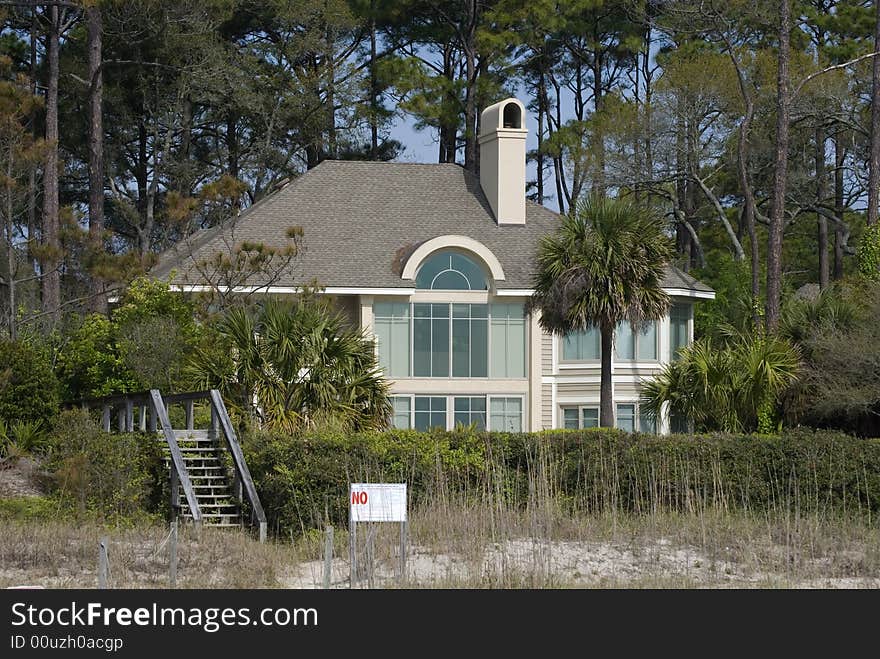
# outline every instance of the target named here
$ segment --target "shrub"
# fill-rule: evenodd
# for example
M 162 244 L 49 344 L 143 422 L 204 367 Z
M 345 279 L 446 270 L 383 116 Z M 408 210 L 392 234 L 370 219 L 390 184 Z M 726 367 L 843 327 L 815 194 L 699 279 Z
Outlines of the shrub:
M 154 436 L 131 433 L 123 434 L 111 434 L 103 432 L 84 410 L 69 410 L 60 414 L 50 437 L 51 455 L 48 467 L 53 474 L 53 490 L 63 499 L 76 505 L 81 512 L 89 512 L 108 517 L 132 515 L 146 511 L 151 512 L 157 510 L 164 480 L 160 447 Z
M 57 412 L 59 401 L 57 380 L 53 372 L 51 362 L 47 354 L 28 342 L 20 341 L 0 340 L 0 418 L 10 423 L 14 421 L 28 422 L 47 421 Z
M 276 532 L 317 527 L 327 522 L 345 525 L 347 518 L 347 495 L 349 482 L 408 482 L 411 507 L 435 497 L 490 498 L 494 504 L 525 507 L 533 501 L 537 485 L 545 486 L 560 506 L 587 513 L 670 511 L 690 512 L 711 506 L 765 513 L 772 510 L 825 511 L 852 511 L 875 516 L 880 512 L 880 440 L 860 440 L 839 433 L 796 430 L 777 436 L 744 435 L 664 436 L 629 434 L 614 430 L 601 429 L 585 431 L 552 431 L 536 434 L 477 433 L 470 432 L 430 433 L 402 431 L 348 435 L 330 433 L 295 436 L 258 434 L 245 439 L 246 456 L 271 527 Z

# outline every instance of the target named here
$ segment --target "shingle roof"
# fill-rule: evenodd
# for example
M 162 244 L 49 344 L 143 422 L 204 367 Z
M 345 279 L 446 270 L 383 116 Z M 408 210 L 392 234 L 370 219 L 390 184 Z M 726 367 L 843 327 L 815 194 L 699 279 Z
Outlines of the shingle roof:
M 426 164 L 338 161 L 326 161 L 221 226 L 199 232 L 192 239 L 163 253 L 151 274 L 163 278 L 176 269 L 175 284 L 204 284 L 193 264 L 248 240 L 278 247 L 287 244 L 287 230 L 294 226 L 302 227 L 304 250 L 296 260 L 295 270 L 273 283 L 278 286 L 298 286 L 315 279 L 322 287 L 408 288 L 413 284 L 400 280 L 401 263 L 418 244 L 443 235 L 464 235 L 482 243 L 492 251 L 500 262 L 507 279 L 496 284 L 496 289 L 531 289 L 536 249 L 541 237 L 556 228 L 560 215 L 533 202 L 527 202 L 525 226 L 498 226 L 477 177 L 456 164 Z M 672 267 L 664 283 L 668 287 L 710 291 L 708 287 Z

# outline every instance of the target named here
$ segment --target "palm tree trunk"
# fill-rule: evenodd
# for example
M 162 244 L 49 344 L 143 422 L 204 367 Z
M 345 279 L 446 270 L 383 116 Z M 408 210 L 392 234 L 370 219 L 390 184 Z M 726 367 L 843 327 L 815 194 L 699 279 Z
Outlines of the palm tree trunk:
M 601 341 L 601 367 L 600 390 L 600 427 L 614 427 L 614 411 L 612 381 L 612 366 L 611 362 L 612 356 L 614 331 L 612 327 L 604 325 L 600 329 Z

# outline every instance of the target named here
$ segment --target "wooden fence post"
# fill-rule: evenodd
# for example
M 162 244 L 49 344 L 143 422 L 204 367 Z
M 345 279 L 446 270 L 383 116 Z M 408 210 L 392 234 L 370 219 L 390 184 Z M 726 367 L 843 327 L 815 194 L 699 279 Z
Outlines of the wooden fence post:
M 108 549 L 109 539 L 106 537 L 102 537 L 99 542 L 98 571 L 98 589 L 107 589 L 109 569 L 109 564 Z
M 178 560 L 178 549 L 177 545 L 178 541 L 178 522 L 176 516 L 171 523 L 169 557 L 169 564 L 170 588 L 176 588 Z
M 333 552 L 333 542 L 334 530 L 332 526 L 326 526 L 325 531 L 324 562 L 323 585 L 323 589 L 329 589 L 331 585 Z

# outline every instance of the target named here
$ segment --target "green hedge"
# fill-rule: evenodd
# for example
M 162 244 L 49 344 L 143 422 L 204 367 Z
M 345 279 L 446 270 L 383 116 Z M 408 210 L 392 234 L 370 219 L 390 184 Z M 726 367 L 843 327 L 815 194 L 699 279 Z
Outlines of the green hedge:
M 247 460 L 274 532 L 316 527 L 326 522 L 346 523 L 348 482 L 408 481 L 412 507 L 430 500 L 480 499 L 522 508 L 541 491 L 564 509 L 591 513 L 672 511 L 693 512 L 709 507 L 767 512 L 848 512 L 876 516 L 880 511 L 880 440 L 862 440 L 838 433 L 797 429 L 778 436 L 655 436 L 623 433 L 615 430 L 559 431 L 531 434 L 454 432 L 425 434 L 411 431 L 394 431 L 345 436 L 324 433 L 299 436 L 256 434 L 245 438 Z
M 82 513 L 101 518 L 129 518 L 157 512 L 166 499 L 168 475 L 162 464 L 161 448 L 154 436 L 134 433 L 105 433 L 85 410 L 75 409 L 62 412 L 57 418 L 51 434 L 46 466 L 52 477 L 51 482 L 53 493 Z

